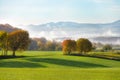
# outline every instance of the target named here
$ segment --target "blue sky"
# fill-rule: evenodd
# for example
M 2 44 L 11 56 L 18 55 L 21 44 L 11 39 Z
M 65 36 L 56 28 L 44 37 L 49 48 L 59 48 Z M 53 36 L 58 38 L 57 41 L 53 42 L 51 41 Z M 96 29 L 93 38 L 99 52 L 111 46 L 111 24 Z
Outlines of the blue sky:
M 0 23 L 8 23 L 13 25 L 26 24 L 24 25 L 31 24 L 38 24 L 50 22 L 66 21 L 70 21 L 84 23 L 103 23 L 115 21 L 120 19 L 120 0 L 0 0 Z

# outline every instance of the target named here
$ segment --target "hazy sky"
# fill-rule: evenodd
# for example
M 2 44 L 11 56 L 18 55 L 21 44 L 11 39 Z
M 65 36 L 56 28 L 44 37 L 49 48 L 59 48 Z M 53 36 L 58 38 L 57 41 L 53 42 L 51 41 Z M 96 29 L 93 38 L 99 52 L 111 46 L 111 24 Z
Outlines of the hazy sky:
M 8 23 L 13 25 L 26 24 L 39 24 L 49 22 L 66 21 L 71 21 L 78 22 L 83 23 L 81 22 L 90 23 L 102 23 L 115 21 L 120 19 L 120 0 L 0 0 L 0 23 Z

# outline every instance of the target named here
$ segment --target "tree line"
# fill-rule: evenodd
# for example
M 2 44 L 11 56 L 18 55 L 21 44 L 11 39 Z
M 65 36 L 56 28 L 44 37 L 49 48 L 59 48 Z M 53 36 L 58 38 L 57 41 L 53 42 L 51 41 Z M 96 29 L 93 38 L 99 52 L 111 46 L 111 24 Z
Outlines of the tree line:
M 74 53 L 75 52 L 79 53 L 80 54 L 84 54 L 90 51 L 92 51 L 97 52 L 95 51 L 104 52 L 113 51 L 114 50 L 112 46 L 113 45 L 107 44 L 97 43 L 93 43 L 89 40 L 85 38 L 81 38 L 77 40 L 75 41 L 76 40 L 67 39 L 69 40 L 64 40 L 62 43 L 62 48 L 63 54 L 69 54 L 69 55 Z
M 47 39 L 43 37 L 39 38 L 29 38 L 29 33 L 27 31 L 23 30 L 18 30 L 10 32 L 9 33 L 5 31 L 0 31 L 0 48 L 2 52 L 2 55 L 6 56 L 8 51 L 9 50 L 13 52 L 13 54 L 11 55 L 15 56 L 15 53 L 18 49 L 19 51 L 28 50 L 32 50 L 47 51 L 61 51 L 62 49 L 62 47 L 61 42 L 58 42 L 54 40 L 53 41 L 47 40 Z
M 11 55 L 15 56 L 15 52 L 18 50 L 26 50 L 28 47 L 30 42 L 29 33 L 27 31 L 23 30 L 18 30 L 8 33 L 4 31 L 0 31 L 0 47 L 2 51 L 2 55 L 6 56 L 9 49 L 10 50 L 14 53 Z
M 62 47 L 61 42 L 60 42 L 53 40 L 47 40 L 46 38 L 42 37 L 40 38 L 33 38 L 29 39 L 31 40 L 31 42 L 29 46 L 28 50 L 32 50 L 43 51 L 61 51 L 62 49 Z
M 81 38 L 75 41 L 76 40 L 70 40 L 72 39 L 65 40 L 62 42 L 58 42 L 54 40 L 51 41 L 46 39 L 46 38 L 43 37 L 39 38 L 29 38 L 29 33 L 27 31 L 23 30 L 15 30 L 17 31 L 13 31 L 9 33 L 8 33 L 4 31 L 0 31 L 0 48 L 2 52 L 2 55 L 5 55 L 3 56 L 7 55 L 8 50 L 10 50 L 14 53 L 11 55 L 15 56 L 15 52 L 18 50 L 22 51 L 25 50 L 33 50 L 48 51 L 59 51 L 63 50 L 63 53 L 66 54 L 70 54 L 74 52 L 78 52 L 80 54 L 84 54 L 94 49 L 94 50 L 98 47 L 96 46 L 100 47 L 98 46 L 103 46 L 102 51 L 108 51 L 112 49 L 112 46 L 107 44 L 108 45 L 104 45 L 100 43 L 96 44 L 91 42 L 87 39 L 85 38 Z

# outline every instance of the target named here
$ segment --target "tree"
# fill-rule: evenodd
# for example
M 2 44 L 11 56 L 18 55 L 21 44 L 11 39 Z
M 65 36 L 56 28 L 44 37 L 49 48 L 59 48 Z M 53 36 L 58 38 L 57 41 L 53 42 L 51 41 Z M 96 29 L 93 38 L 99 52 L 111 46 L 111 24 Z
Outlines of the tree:
M 54 41 L 47 41 L 46 46 L 46 50 L 51 51 L 55 51 L 56 46 L 56 42 Z
M 53 51 L 61 51 L 62 49 L 62 47 L 61 42 L 58 42 L 54 40 L 51 41 L 46 39 L 47 38 L 42 37 L 40 38 L 33 38 L 31 39 L 31 43 L 29 47 L 29 50 L 39 50 L 46 51 L 44 50 Z
M 18 50 L 26 50 L 27 49 L 30 42 L 29 35 L 30 34 L 26 31 L 22 30 L 19 30 L 11 32 L 8 36 L 8 43 L 9 49 L 13 51 L 13 56 L 15 56 L 15 52 Z
M 62 50 L 62 46 L 61 42 L 57 42 L 56 45 L 55 51 L 61 51 Z
M 3 31 L 0 31 L 0 46 L 2 50 L 2 54 L 5 55 L 7 55 L 7 36 L 8 38 L 7 32 Z
M 103 46 L 103 51 L 107 51 L 112 50 L 112 46 L 108 44 L 107 44 Z
M 73 40 L 64 40 L 62 44 L 63 48 L 63 53 L 66 54 L 71 54 L 71 52 L 76 50 L 76 42 Z
M 46 44 L 47 40 L 45 37 L 41 37 L 39 40 L 44 44 Z
M 28 50 L 38 50 L 39 47 L 36 40 L 32 39 L 30 39 L 30 43 L 31 42 L 29 46 Z
M 84 53 L 88 52 L 92 50 L 92 44 L 89 40 L 84 38 L 81 38 L 77 40 L 77 51 L 80 53 Z
M 46 47 L 47 39 L 43 37 L 39 38 L 37 40 L 38 47 L 39 45 L 39 50 L 46 50 Z

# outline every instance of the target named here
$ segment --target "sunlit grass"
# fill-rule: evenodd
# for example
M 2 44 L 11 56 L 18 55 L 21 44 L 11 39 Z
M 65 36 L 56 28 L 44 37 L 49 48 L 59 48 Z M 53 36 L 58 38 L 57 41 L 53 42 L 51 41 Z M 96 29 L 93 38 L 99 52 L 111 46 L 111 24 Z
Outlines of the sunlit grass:
M 58 51 L 27 51 L 22 53 L 18 52 L 17 51 L 17 56 L 23 56 L 21 57 L 12 58 L 6 59 L 1 59 L 0 62 L 0 80 L 120 80 L 120 62 L 118 61 L 105 59 L 89 57 L 77 56 L 72 56 L 62 55 L 62 52 Z M 11 54 L 11 52 L 8 53 Z

